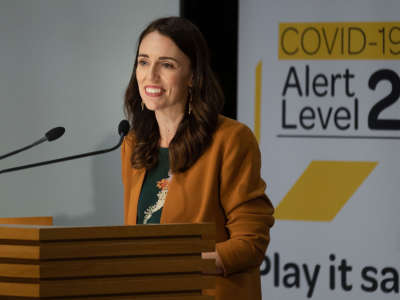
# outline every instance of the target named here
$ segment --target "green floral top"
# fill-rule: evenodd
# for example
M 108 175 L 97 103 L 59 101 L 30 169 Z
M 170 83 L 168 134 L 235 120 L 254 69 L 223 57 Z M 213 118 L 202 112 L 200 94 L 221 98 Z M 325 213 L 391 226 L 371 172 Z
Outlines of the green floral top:
M 157 166 L 151 170 L 146 172 L 146 175 L 144 180 L 139 198 L 137 213 L 137 224 L 160 223 L 161 214 L 162 210 L 168 190 L 169 176 L 169 153 L 168 148 L 160 148 L 159 155 L 159 160 Z

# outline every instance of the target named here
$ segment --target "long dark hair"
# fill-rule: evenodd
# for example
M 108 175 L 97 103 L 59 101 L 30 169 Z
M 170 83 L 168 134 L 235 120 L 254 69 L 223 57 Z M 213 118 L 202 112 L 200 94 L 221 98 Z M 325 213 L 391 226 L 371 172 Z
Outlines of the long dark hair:
M 133 141 L 134 145 L 131 161 L 133 168 L 145 168 L 149 170 L 157 165 L 160 139 L 159 129 L 154 112 L 141 107 L 142 100 L 139 91 L 136 74 L 138 51 L 143 38 L 148 34 L 155 31 L 171 39 L 184 54 L 189 58 L 191 69 L 193 75 L 191 93 L 191 114 L 187 109 L 184 117 L 180 123 L 176 133 L 169 145 L 170 166 L 171 172 L 183 172 L 192 166 L 207 148 L 210 144 L 218 123 L 218 115 L 222 108 L 224 99 L 222 90 L 210 66 L 210 57 L 208 47 L 203 36 L 196 26 L 186 19 L 178 17 L 169 17 L 155 20 L 146 27 L 139 37 L 133 71 L 125 95 L 124 107 L 127 117 L 131 124 L 134 135 Z

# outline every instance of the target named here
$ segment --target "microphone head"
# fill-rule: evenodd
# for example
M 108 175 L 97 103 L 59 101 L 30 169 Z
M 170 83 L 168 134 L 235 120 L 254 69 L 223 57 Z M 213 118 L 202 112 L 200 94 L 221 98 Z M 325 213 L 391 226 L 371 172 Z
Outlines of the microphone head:
M 45 136 L 48 141 L 52 141 L 57 139 L 62 136 L 65 132 L 65 128 L 63 127 L 56 127 L 48 131 L 45 135 Z
M 119 124 L 118 128 L 118 132 L 120 136 L 126 136 L 128 133 L 130 129 L 130 125 L 128 121 L 126 120 L 122 120 Z

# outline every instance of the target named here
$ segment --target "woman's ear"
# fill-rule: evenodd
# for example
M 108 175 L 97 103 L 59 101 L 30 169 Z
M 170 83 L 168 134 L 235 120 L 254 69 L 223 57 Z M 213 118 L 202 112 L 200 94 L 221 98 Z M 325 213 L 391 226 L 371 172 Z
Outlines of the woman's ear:
M 193 73 L 191 73 L 190 78 L 188 83 L 188 87 L 191 88 L 193 87 L 193 77 L 194 77 Z

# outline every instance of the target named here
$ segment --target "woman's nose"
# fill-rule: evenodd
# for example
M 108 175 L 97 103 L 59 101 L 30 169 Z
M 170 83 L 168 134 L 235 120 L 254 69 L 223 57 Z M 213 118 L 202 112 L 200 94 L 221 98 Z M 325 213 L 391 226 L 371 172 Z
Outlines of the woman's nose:
M 153 64 L 150 69 L 149 72 L 149 76 L 151 80 L 157 80 L 159 77 L 159 73 L 158 66 L 155 64 Z

